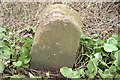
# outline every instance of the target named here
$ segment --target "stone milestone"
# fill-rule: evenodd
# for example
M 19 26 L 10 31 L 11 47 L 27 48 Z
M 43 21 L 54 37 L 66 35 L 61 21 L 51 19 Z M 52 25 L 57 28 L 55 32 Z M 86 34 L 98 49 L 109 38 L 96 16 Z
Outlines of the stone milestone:
M 40 23 L 35 34 L 35 35 L 31 52 L 31 67 L 35 69 L 46 69 L 50 70 L 51 69 L 58 70 L 62 67 L 68 66 L 66 67 L 72 67 L 73 63 L 75 62 L 76 54 L 79 44 L 79 42 L 81 34 L 81 22 L 78 13 L 74 10 L 67 6 L 62 4 L 54 4 L 56 5 L 51 5 L 46 8 L 41 12 L 40 17 Z

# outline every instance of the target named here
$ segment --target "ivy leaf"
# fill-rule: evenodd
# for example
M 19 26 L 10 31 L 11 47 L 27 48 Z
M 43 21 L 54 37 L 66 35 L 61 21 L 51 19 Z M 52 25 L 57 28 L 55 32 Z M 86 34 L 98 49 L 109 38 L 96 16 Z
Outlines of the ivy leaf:
M 75 70 L 74 72 L 71 68 L 63 67 L 60 69 L 60 71 L 62 74 L 64 76 L 68 78 L 80 78 L 80 74 L 79 76 Z
M 16 61 L 18 62 L 13 62 L 13 65 L 19 67 L 23 64 L 22 63 L 21 61 Z
M 110 73 L 109 69 L 106 69 L 104 72 L 104 73 L 107 79 L 108 78 L 112 78 L 114 76 Z
M 90 60 L 88 63 L 87 68 L 88 68 L 88 72 L 91 73 L 96 73 L 96 68 L 97 68 L 93 62 L 93 61 Z
M 101 53 L 96 53 L 94 56 L 99 60 L 101 61 L 102 60 L 102 56 Z
M 1 60 L 0 63 L 0 73 L 4 73 L 3 72 L 5 68 L 4 64 Z
M 105 62 L 101 61 L 100 61 L 102 65 L 103 65 L 109 68 L 109 67 Z
M 60 73 L 61 72 L 63 76 L 68 77 L 73 77 L 73 72 L 71 68 L 63 67 L 60 69 Z
M 117 60 L 118 59 L 120 58 L 120 53 L 119 55 L 120 51 L 120 50 L 118 51 L 114 54 L 114 56 Z
M 117 46 L 118 44 L 117 40 L 115 38 L 111 37 L 112 38 L 107 39 L 107 43 L 112 45 Z
M 24 64 L 26 64 L 30 62 L 30 58 L 26 58 L 24 61 Z
M 116 66 L 111 65 L 109 69 L 109 71 L 114 72 L 116 72 Z
M 118 66 L 118 62 L 119 63 L 117 58 L 114 62 L 115 65 Z
M 85 77 L 85 73 L 83 68 L 79 68 L 78 70 L 77 68 L 77 72 L 84 77 Z
M 103 46 L 105 51 L 108 52 L 117 51 L 119 49 L 115 46 L 110 44 L 105 43 L 104 46 Z

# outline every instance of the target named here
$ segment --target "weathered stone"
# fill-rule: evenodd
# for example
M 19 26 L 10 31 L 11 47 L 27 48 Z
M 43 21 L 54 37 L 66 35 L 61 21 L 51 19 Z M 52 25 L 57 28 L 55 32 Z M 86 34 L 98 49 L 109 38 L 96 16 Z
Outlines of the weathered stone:
M 77 48 L 78 50 L 79 41 L 81 33 L 81 26 L 80 19 L 77 13 L 72 9 L 65 5 L 59 4 L 55 4 L 57 5 L 53 5 L 49 6 L 43 10 L 40 16 L 40 23 L 35 34 L 34 42 L 33 43 L 31 55 L 32 58 L 31 63 L 31 67 L 35 68 L 36 69 L 52 69 L 59 70 L 61 66 L 62 67 L 65 66 L 69 67 L 73 67 L 72 66 L 75 60 L 76 54 Z

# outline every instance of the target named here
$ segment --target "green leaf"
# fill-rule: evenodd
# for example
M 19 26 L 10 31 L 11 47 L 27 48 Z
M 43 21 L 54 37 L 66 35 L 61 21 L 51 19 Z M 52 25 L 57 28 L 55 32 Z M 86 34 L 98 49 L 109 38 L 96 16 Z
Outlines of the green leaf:
M 112 78 L 114 76 L 110 73 L 109 69 L 106 69 L 104 72 L 104 73 L 107 79 L 108 78 Z
M 101 61 L 102 60 L 102 56 L 101 53 L 96 53 L 94 56 L 99 60 Z
M 60 69 L 61 74 L 65 77 L 70 78 L 80 78 L 80 75 L 77 74 L 77 71 L 73 71 L 71 68 L 63 67 Z
M 113 34 L 112 37 L 116 39 L 118 42 L 119 38 L 118 40 L 118 34 Z
M 119 49 L 114 55 L 114 56 L 116 59 L 120 59 L 120 53 L 119 55 L 120 51 Z
M 107 39 L 107 43 L 112 45 L 117 46 L 118 44 L 117 40 L 115 38 L 111 37 L 112 38 Z
M 29 66 L 29 64 L 23 64 L 22 67 L 24 68 L 28 68 Z
M 115 65 L 118 66 L 118 60 L 117 58 L 114 62 Z
M 21 61 L 16 61 L 18 62 L 13 62 L 13 65 L 19 67 L 23 64 L 22 63 Z
M 109 68 L 109 67 L 105 62 L 101 61 L 100 61 L 102 65 L 103 65 Z
M 117 68 L 116 70 L 116 66 L 111 65 L 109 69 L 110 72 L 116 72 Z
M 87 66 L 88 70 L 89 73 L 93 73 L 95 69 L 94 63 L 90 60 L 91 61 L 89 61 Z
M 7 58 L 10 58 L 10 56 L 12 53 L 10 51 L 6 50 L 4 50 L 4 53 Z
M 68 77 L 73 77 L 73 72 L 71 68 L 63 67 L 60 69 L 60 71 L 62 74 L 64 76 L 70 78 Z
M 103 46 L 105 51 L 108 52 L 117 51 L 119 49 L 115 46 L 110 44 L 105 43 L 104 46 Z
M 27 58 L 24 60 L 24 64 L 28 64 L 30 62 L 30 58 Z
M 92 60 L 95 66 L 98 66 L 98 59 L 97 58 L 93 58 Z
M 4 64 L 1 60 L 0 63 L 0 73 L 4 73 L 3 72 L 5 68 Z
M 85 73 L 83 68 L 79 68 L 78 70 L 77 68 L 77 72 L 84 77 L 85 77 Z
M 98 72 L 101 76 L 102 78 L 106 78 L 106 76 L 104 75 L 102 70 L 100 69 L 99 68 Z

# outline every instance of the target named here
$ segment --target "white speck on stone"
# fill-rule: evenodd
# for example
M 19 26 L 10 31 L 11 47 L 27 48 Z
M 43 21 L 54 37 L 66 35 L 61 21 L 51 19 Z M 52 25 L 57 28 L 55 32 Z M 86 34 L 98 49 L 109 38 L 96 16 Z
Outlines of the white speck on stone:
M 61 45 L 61 43 L 57 42 L 56 41 L 56 45 Z
M 54 55 L 55 57 L 55 54 Z

